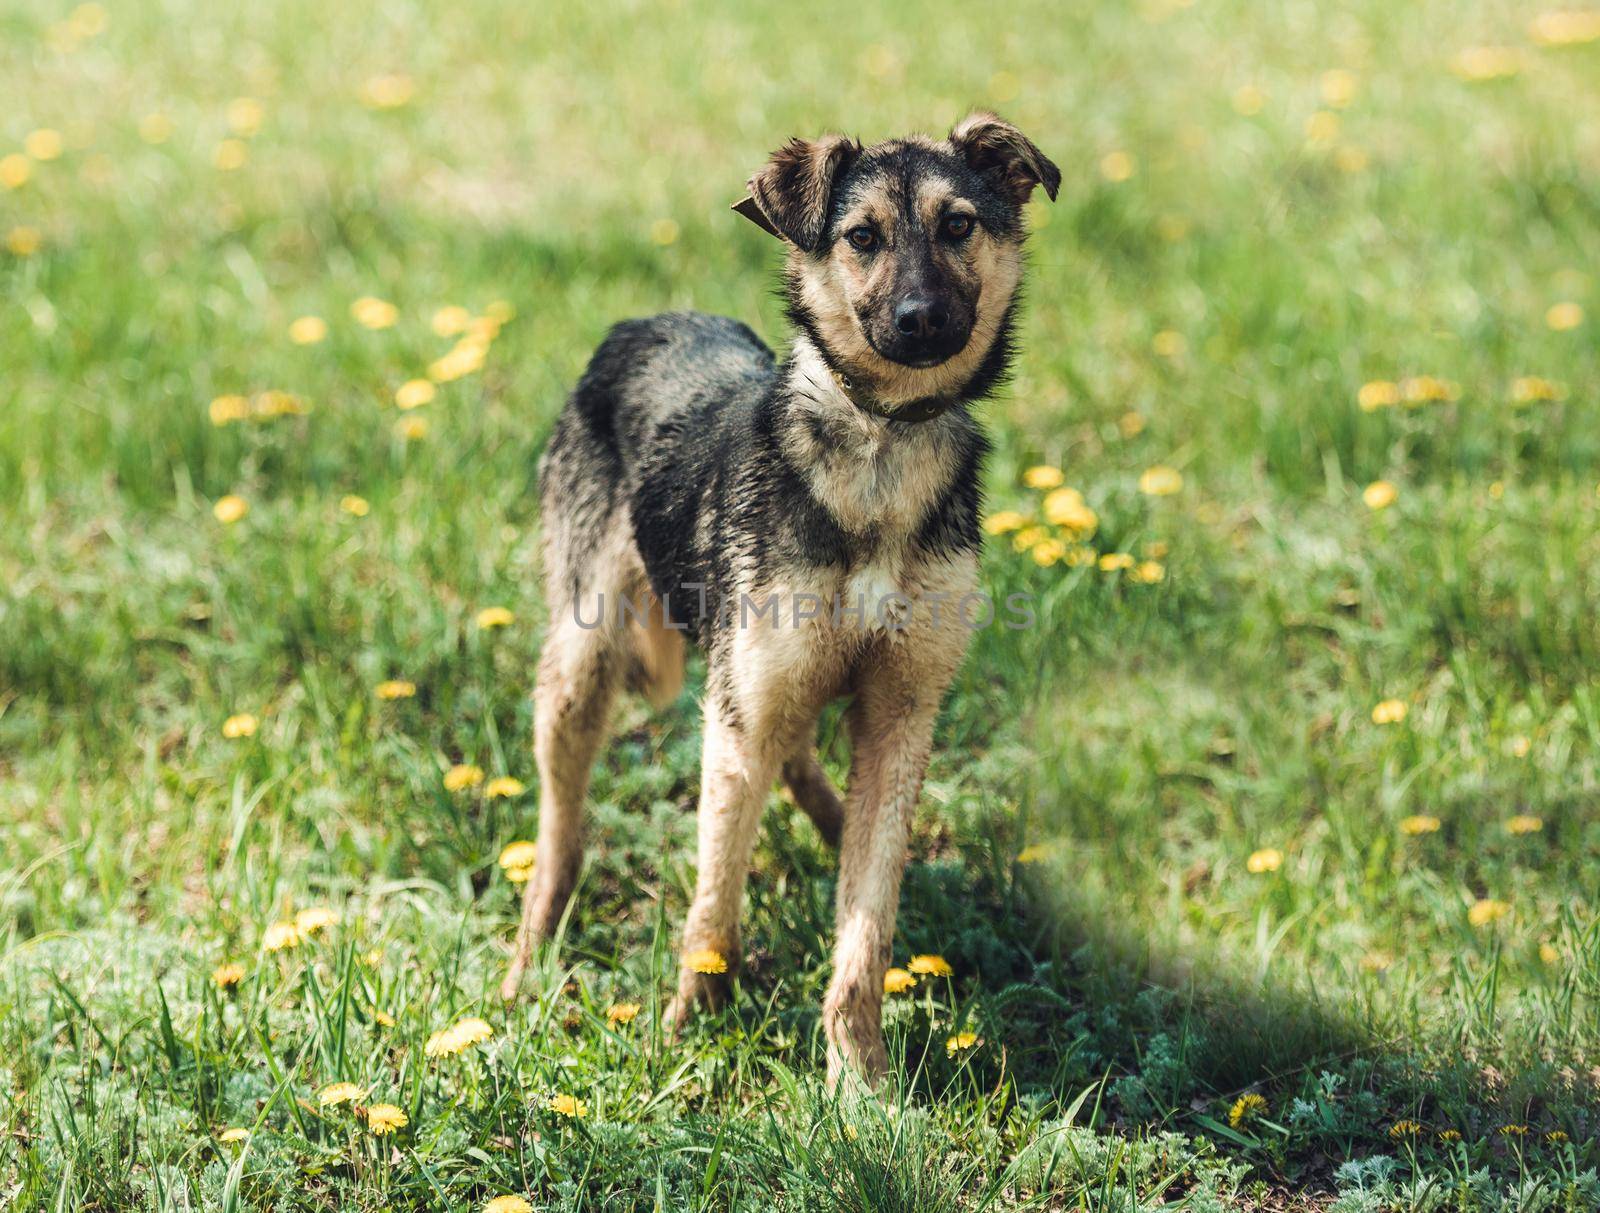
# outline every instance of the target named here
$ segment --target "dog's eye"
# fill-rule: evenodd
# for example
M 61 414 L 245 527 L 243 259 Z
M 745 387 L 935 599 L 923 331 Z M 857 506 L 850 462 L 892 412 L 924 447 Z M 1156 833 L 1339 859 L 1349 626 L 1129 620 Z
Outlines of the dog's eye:
M 966 214 L 952 214 L 945 218 L 943 225 L 944 234 L 950 239 L 959 241 L 967 238 L 973 230 L 973 220 L 971 216 Z
M 862 251 L 868 251 L 875 247 L 878 241 L 876 233 L 869 226 L 860 226 L 850 230 L 847 234 L 847 238 L 853 247 Z

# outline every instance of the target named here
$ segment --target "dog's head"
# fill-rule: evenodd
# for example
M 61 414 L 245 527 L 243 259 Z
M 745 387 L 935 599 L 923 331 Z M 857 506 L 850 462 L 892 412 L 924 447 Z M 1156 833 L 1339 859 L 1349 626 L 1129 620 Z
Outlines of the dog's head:
M 990 113 L 976 113 L 959 124 L 944 141 L 915 137 L 867 147 L 841 136 L 791 141 L 749 180 L 750 197 L 736 208 L 790 245 L 787 286 L 791 316 L 810 336 L 831 366 L 890 408 L 913 401 L 976 395 L 996 377 L 1004 360 L 1008 325 L 1018 286 L 1024 229 L 1020 210 L 1037 185 L 1053 200 L 1060 184 L 1060 170 L 1018 129 Z

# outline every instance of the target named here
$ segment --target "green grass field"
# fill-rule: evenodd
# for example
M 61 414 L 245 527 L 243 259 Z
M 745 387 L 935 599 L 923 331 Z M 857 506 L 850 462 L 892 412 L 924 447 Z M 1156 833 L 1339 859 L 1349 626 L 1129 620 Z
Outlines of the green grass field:
M 1264 5 L 1228 0 L 990 6 L 386 3 L 8 2 L 0 20 L 0 928 L 0 1207 L 19 1210 L 939 1210 L 1084 1209 L 1591 1210 L 1600 1205 L 1600 340 L 1600 20 L 1507 3 Z M 1028 307 L 1014 383 L 983 410 L 994 441 L 986 583 L 1035 596 L 1037 628 L 981 632 L 945 709 L 903 893 L 895 964 L 934 953 L 952 969 L 888 1000 L 893 1077 L 881 1100 L 836 1104 L 822 1091 L 818 1004 L 828 977 L 834 865 L 805 820 L 774 793 L 751 882 L 735 1004 L 672 1041 L 659 1024 L 692 871 L 698 718 L 692 695 L 657 717 L 630 704 L 594 778 L 591 855 L 565 939 L 509 1009 L 495 997 L 517 908 L 499 853 L 536 832 L 529 693 L 541 634 L 534 463 L 566 390 L 610 322 L 675 307 L 732 313 L 782 343 L 775 242 L 727 210 L 767 151 L 791 134 L 941 132 L 974 104 L 1005 113 L 1061 164 L 1061 201 L 1035 204 Z M 823 755 L 837 777 L 849 756 L 830 716 Z M 483 782 L 447 789 L 453 766 L 481 767 Z

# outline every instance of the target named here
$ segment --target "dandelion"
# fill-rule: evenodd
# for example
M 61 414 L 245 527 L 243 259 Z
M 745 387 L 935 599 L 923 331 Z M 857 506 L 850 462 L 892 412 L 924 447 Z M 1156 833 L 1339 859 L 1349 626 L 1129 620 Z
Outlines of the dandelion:
M 425 417 L 415 416 L 402 417 L 395 425 L 394 430 L 395 434 L 404 441 L 416 441 L 426 437 L 429 431 L 429 422 Z
M 658 218 L 651 223 L 649 231 L 650 238 L 653 243 L 663 247 L 672 245 L 679 239 L 680 231 L 678 223 L 670 218 Z
M 697 973 L 709 975 L 726 973 L 728 968 L 727 960 L 719 951 L 712 949 L 698 949 L 688 952 L 684 957 L 684 964 L 691 970 Z
M 1134 567 L 1130 573 L 1130 579 L 1136 582 L 1146 584 L 1156 584 L 1165 579 L 1165 568 L 1159 561 L 1147 560 Z
M 1529 25 L 1529 37 L 1537 44 L 1548 47 L 1568 46 L 1600 40 L 1600 10 L 1592 11 L 1551 11 L 1540 14 Z
M 484 772 L 480 766 L 469 764 L 455 764 L 443 776 L 443 785 L 446 791 L 457 792 L 476 787 L 483 782 Z
M 1064 483 L 1064 475 L 1060 468 L 1048 465 L 1036 465 L 1025 470 L 1022 478 L 1026 487 L 1043 490 L 1055 488 Z
M 979 1043 L 979 1036 L 974 1032 L 969 1030 L 956 1033 L 948 1037 L 946 1043 L 947 1056 L 953 1057 L 958 1053 L 970 1050 Z
M 547 1103 L 548 1110 L 564 1117 L 579 1119 L 586 1117 L 588 1110 L 586 1102 L 570 1094 L 558 1094 L 551 1097 Z
M 1398 384 L 1387 380 L 1375 380 L 1363 384 L 1357 394 L 1358 407 L 1365 412 L 1372 412 L 1382 408 L 1400 404 L 1401 396 Z
M 1407 717 L 1408 707 L 1403 700 L 1392 698 L 1378 702 L 1371 710 L 1371 719 L 1374 724 L 1381 725 L 1387 725 L 1401 722 Z
M 252 411 L 254 416 L 265 419 L 291 415 L 303 415 L 309 411 L 309 406 L 300 398 L 290 393 L 277 390 L 269 390 L 257 394 L 252 402 Z
M 1547 1143 L 1554 1145 L 1566 1143 L 1570 1140 L 1569 1135 L 1564 1131 L 1558 1129 L 1549 1131 L 1545 1135 L 1545 1139 Z
M 1107 553 L 1100 556 L 1097 563 L 1101 572 L 1115 572 L 1130 569 L 1134 564 L 1134 557 L 1127 553 Z
M 635 1019 L 642 1009 L 639 1003 L 612 1003 L 607 1010 L 607 1020 L 609 1025 L 614 1026 L 627 1025 Z
M 415 87 L 410 76 L 403 74 L 381 74 L 369 78 L 364 84 L 361 91 L 361 101 L 366 107 L 377 110 L 397 109 L 405 105 L 414 97 Z
M 1415 1137 L 1421 1133 L 1422 1127 L 1416 1120 L 1402 1119 L 1393 1123 L 1388 1130 L 1389 1138 L 1397 1140 Z
M 244 518 L 249 511 L 249 503 L 241 497 L 231 493 L 220 498 L 214 503 L 213 510 L 214 517 L 223 524 L 230 525 Z
M 1452 401 L 1459 398 L 1461 391 L 1461 384 L 1430 375 L 1420 375 L 1404 378 L 1398 386 L 1402 396 L 1407 404 L 1414 405 L 1436 402 Z
M 1503 1136 L 1509 1138 L 1513 1137 L 1520 1138 L 1525 1137 L 1529 1134 L 1530 1130 L 1526 1124 L 1510 1123 L 1500 1126 L 1498 1132 Z
M 1305 123 L 1305 132 L 1308 143 L 1315 147 L 1324 147 L 1333 143 L 1338 137 L 1341 127 L 1339 115 L 1328 110 L 1318 110 L 1311 114 Z
M 1584 309 L 1577 302 L 1566 301 L 1553 304 L 1545 313 L 1545 322 L 1551 330 L 1560 332 L 1574 330 L 1582 323 L 1584 316 Z
M 259 722 L 256 716 L 250 713 L 237 713 L 226 718 L 222 726 L 222 734 L 224 738 L 232 740 L 253 737 L 257 731 Z
M 381 700 L 390 701 L 414 697 L 416 693 L 416 683 L 406 680 L 385 680 L 376 686 L 374 692 L 377 698 Z
M 912 956 L 906 968 L 915 975 L 950 978 L 955 971 L 942 955 L 934 954 L 920 954 Z
M 490 799 L 501 798 L 509 798 L 522 795 L 526 790 L 525 786 L 521 781 L 509 776 L 501 776 L 490 780 L 485 787 L 485 796 Z
M 27 155 L 38 161 L 45 162 L 59 158 L 63 149 L 63 141 L 59 131 L 49 128 L 41 128 L 31 132 L 24 138 L 23 147 Z
M 1463 49 L 1454 61 L 1453 69 L 1458 76 L 1469 82 L 1481 82 L 1514 76 L 1520 71 L 1522 64 L 1521 54 L 1513 48 L 1498 46 L 1477 46 Z
M 1441 827 L 1441 821 L 1437 816 L 1429 815 L 1413 815 L 1403 818 L 1399 824 L 1400 831 L 1407 836 L 1417 836 L 1437 832 Z
M 1538 953 L 1542 963 L 1553 966 L 1561 961 L 1561 955 L 1558 949 L 1552 944 L 1548 942 L 1541 942 L 1538 949 Z
M 1509 914 L 1511 907 L 1506 901 L 1488 898 L 1478 900 L 1469 908 L 1467 917 L 1470 925 L 1481 928 L 1492 924 Z
M 1188 352 L 1188 339 L 1181 333 L 1174 330 L 1163 330 L 1156 333 L 1152 339 L 1152 350 L 1158 356 L 1170 359 L 1178 359 Z
M 18 257 L 27 257 L 37 253 L 42 244 L 42 234 L 38 228 L 27 225 L 18 225 L 9 230 L 6 237 L 6 246 L 9 252 Z
M 1513 402 L 1517 404 L 1552 401 L 1560 401 L 1566 397 L 1567 389 L 1561 384 L 1540 377 L 1524 376 L 1513 379 L 1509 391 Z
M 1119 432 L 1124 439 L 1133 439 L 1143 432 L 1146 426 L 1146 421 L 1143 415 L 1135 411 L 1127 411 L 1118 418 L 1117 424 Z
M 291 342 L 298 345 L 309 345 L 318 343 L 324 340 L 328 333 L 327 322 L 320 317 L 313 315 L 305 315 L 293 320 L 288 329 L 288 335 Z
M 0 187 L 10 190 L 18 189 L 31 178 L 31 163 L 27 157 L 19 153 L 12 153 L 0 158 Z
M 326 907 L 308 907 L 297 912 L 294 919 L 296 928 L 305 939 L 313 938 L 322 931 L 338 924 L 340 916 L 334 911 Z
M 394 304 L 372 296 L 362 296 L 353 301 L 350 307 L 350 313 L 357 322 L 367 328 L 375 330 L 388 328 L 394 325 L 398 318 L 398 310 Z
M 913 988 L 917 983 L 917 978 L 907 969 L 896 967 L 891 967 L 886 970 L 883 982 L 883 990 L 886 995 L 893 995 L 903 993 Z
M 1346 69 L 1329 69 L 1321 74 L 1319 81 L 1319 89 L 1324 103 L 1333 108 L 1346 108 L 1354 98 L 1357 85 L 1356 76 Z
M 1265 106 L 1267 97 L 1262 89 L 1252 84 L 1246 84 L 1236 89 L 1232 95 L 1231 102 L 1235 111 L 1243 116 L 1253 116 L 1260 113 Z
M 437 389 L 433 382 L 427 379 L 413 379 L 405 382 L 395 391 L 394 400 L 397 407 L 403 410 L 410 410 L 431 402 L 437 394 Z
M 319 1106 L 325 1108 L 348 1104 L 364 1098 L 366 1090 L 358 1085 L 350 1082 L 336 1082 L 326 1086 L 319 1091 L 317 1097 Z
M 173 130 L 173 123 L 166 114 L 158 112 L 153 112 L 143 116 L 139 121 L 137 129 L 140 138 L 145 142 L 152 145 L 162 144 L 170 138 Z
M 1058 488 L 1046 495 L 1042 504 L 1046 519 L 1054 525 L 1079 535 L 1090 535 L 1098 527 L 1098 516 L 1094 510 L 1087 506 L 1079 492 L 1071 488 Z
M 248 148 L 244 142 L 236 138 L 227 138 L 218 143 L 213 154 L 213 164 L 220 171 L 234 171 L 244 166 L 248 159 Z
M 1065 544 L 1057 540 L 1047 539 L 1035 545 L 1031 550 L 1030 554 L 1035 563 L 1042 567 L 1048 567 L 1054 565 L 1065 557 L 1067 549 Z
M 483 1206 L 482 1213 L 533 1213 L 533 1206 L 521 1196 L 513 1195 L 503 1195 L 492 1199 Z
M 1263 1114 L 1267 1111 L 1267 1102 L 1263 1096 L 1252 1092 L 1241 1096 L 1231 1107 L 1228 1117 L 1228 1124 L 1235 1129 L 1247 1121 Z
M 1139 481 L 1139 492 L 1149 496 L 1167 496 L 1175 494 L 1180 491 L 1183 485 L 1182 475 L 1176 469 L 1163 465 L 1155 465 L 1145 470 Z
M 1264 874 L 1278 871 L 1281 867 L 1284 857 L 1280 849 L 1274 848 L 1264 848 L 1252 852 L 1247 859 L 1246 864 L 1247 871 L 1253 874 Z
M 509 626 L 515 622 L 515 615 L 511 610 L 503 606 L 492 606 L 480 610 L 476 617 L 476 625 L 481 630 L 490 630 Z
M 429 364 L 428 377 L 436 382 L 450 382 L 464 377 L 482 368 L 487 351 L 485 345 L 480 341 L 464 338 L 443 356 Z
M 350 494 L 342 497 L 340 501 L 340 507 L 342 511 L 355 517 L 365 517 L 370 511 L 370 504 L 365 498 L 358 495 Z
M 1544 823 L 1540 817 L 1524 814 L 1519 814 L 1508 819 L 1505 824 L 1508 832 L 1519 836 L 1543 831 Z
M 501 852 L 498 858 L 499 865 L 504 869 L 525 868 L 533 865 L 537 855 L 537 844 L 531 841 L 519 840 L 507 845 Z
M 243 964 L 235 962 L 229 962 L 219 965 L 213 969 L 211 975 L 212 982 L 220 989 L 228 989 L 238 985 L 246 975 L 246 970 Z
M 424 1044 L 424 1055 L 430 1058 L 456 1055 L 492 1037 L 494 1031 L 487 1022 L 477 1017 L 467 1017 L 448 1027 L 432 1033 Z
M 394 1016 L 378 1008 L 372 1008 L 371 1013 L 374 1021 L 382 1027 L 391 1028 L 396 1025 L 396 1020 Z
M 1017 511 L 998 511 L 984 520 L 983 528 L 987 534 L 995 536 L 1007 534 L 1018 530 L 1027 524 L 1028 518 Z
M 1451 1128 L 1447 1128 L 1439 1131 L 1437 1136 L 1441 1142 L 1450 1143 L 1458 1142 L 1462 1139 L 1462 1135 L 1458 1130 Z
M 1398 492 L 1395 486 L 1388 481 L 1380 480 L 1371 483 L 1363 490 L 1362 499 L 1365 505 L 1373 511 L 1379 511 L 1389 507 L 1397 500 Z
M 237 1144 L 248 1140 L 250 1136 L 249 1130 L 241 1127 L 230 1127 L 221 1132 L 218 1137 L 219 1142 L 225 1144 Z
M 367 1129 L 375 1136 L 386 1135 L 406 1126 L 409 1122 L 407 1114 L 395 1105 L 387 1103 L 370 1105 L 366 1110 Z
M 300 945 L 301 939 L 300 933 L 293 921 L 284 920 L 271 924 L 263 934 L 263 947 L 270 952 L 292 950 Z
M 1113 183 L 1122 183 L 1132 178 L 1136 171 L 1136 164 L 1132 154 L 1122 150 L 1115 150 L 1104 155 L 1099 162 L 1099 169 L 1102 177 L 1107 181 Z
M 464 331 L 472 321 L 471 313 L 464 307 L 453 305 L 443 307 L 437 310 L 431 319 L 430 326 L 433 332 L 440 337 L 453 337 Z

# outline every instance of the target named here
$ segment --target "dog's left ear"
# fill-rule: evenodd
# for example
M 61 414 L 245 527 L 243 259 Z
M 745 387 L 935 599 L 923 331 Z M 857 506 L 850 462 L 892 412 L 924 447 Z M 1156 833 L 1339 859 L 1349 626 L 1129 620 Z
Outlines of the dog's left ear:
M 768 231 L 807 252 L 815 252 L 823 234 L 834 183 L 862 150 L 858 142 L 838 134 L 811 141 L 794 139 L 773 154 L 767 164 L 747 181 L 750 195 L 732 208 Z
M 949 141 L 964 157 L 971 168 L 990 178 L 1017 206 L 1027 201 L 1035 185 L 1042 185 L 1049 199 L 1055 201 L 1061 181 L 1060 170 L 1019 129 L 992 113 L 980 111 L 968 116 L 950 132 Z

